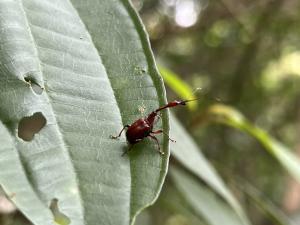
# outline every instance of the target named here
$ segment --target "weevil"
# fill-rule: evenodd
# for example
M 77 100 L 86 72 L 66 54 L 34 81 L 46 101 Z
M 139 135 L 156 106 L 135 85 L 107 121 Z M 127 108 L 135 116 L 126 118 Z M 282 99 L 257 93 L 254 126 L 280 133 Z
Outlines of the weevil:
M 181 105 L 186 105 L 186 103 L 192 101 L 196 100 L 198 99 L 193 99 L 191 100 L 185 100 L 181 101 L 177 100 L 170 102 L 167 104 L 151 112 L 150 114 L 143 118 L 138 119 L 130 125 L 125 125 L 117 136 L 110 136 L 112 139 L 116 139 L 120 137 L 123 131 L 126 130 L 126 137 L 127 141 L 130 145 L 130 147 L 125 151 L 124 152 L 122 156 L 124 155 L 131 150 L 132 146 L 143 140 L 143 139 L 148 137 L 155 141 L 158 147 L 157 149 L 160 154 L 164 156 L 164 152 L 161 150 L 159 142 L 155 135 L 158 134 L 162 133 L 166 135 L 169 139 L 170 141 L 175 142 L 174 140 L 170 139 L 168 135 L 162 130 L 159 130 L 153 131 L 154 125 L 156 119 L 159 115 L 159 112 L 165 109 L 175 107 Z

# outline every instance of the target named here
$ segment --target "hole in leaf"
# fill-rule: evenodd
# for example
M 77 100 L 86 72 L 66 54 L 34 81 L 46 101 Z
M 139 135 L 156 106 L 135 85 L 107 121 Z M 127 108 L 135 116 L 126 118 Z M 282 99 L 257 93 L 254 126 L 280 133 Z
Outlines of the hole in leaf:
M 36 133 L 38 133 L 46 124 L 46 120 L 42 113 L 40 112 L 35 113 L 29 117 L 25 117 L 20 120 L 18 128 L 18 136 L 24 140 L 25 141 L 31 141 Z
M 4 195 L 0 195 L 0 213 L 4 213 L 6 214 L 11 213 L 15 211 L 16 211 L 16 207 L 15 206 L 9 199 L 9 198 Z
M 41 87 L 33 78 L 29 77 L 25 77 L 24 80 L 29 84 L 32 89 L 36 94 L 41 95 L 44 89 L 44 88 Z
M 54 198 L 51 200 L 50 207 L 49 207 L 54 217 L 54 220 L 57 224 L 62 225 L 69 225 L 71 222 L 71 220 L 64 214 L 59 210 L 58 203 L 59 200 L 56 198 Z

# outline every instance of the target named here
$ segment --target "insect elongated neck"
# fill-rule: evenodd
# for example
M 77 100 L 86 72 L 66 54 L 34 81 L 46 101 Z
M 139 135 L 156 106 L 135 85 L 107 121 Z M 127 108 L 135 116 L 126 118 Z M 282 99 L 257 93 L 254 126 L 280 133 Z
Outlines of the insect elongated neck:
M 152 112 L 148 115 L 146 119 L 150 125 L 153 124 L 154 124 L 155 119 L 157 115 L 157 113 L 158 112 L 154 111 Z
M 147 120 L 150 123 L 148 124 L 153 124 L 156 116 L 157 116 L 158 112 L 163 110 L 169 108 L 175 107 L 179 105 L 186 105 L 187 102 L 194 101 L 198 99 L 191 99 L 193 100 L 189 100 L 179 101 L 177 100 L 170 102 L 167 104 L 159 108 L 152 112 L 148 115 Z
M 170 108 L 175 107 L 179 105 L 186 105 L 187 102 L 194 101 L 198 99 L 193 99 L 191 100 L 187 100 L 179 101 L 177 100 L 170 102 L 164 106 L 161 107 L 155 110 L 155 112 L 158 112 L 167 108 Z

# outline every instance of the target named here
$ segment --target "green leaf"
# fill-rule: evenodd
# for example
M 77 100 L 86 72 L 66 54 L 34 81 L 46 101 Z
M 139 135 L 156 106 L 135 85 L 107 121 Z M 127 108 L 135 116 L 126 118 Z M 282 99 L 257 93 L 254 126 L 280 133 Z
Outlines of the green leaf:
M 0 121 L 0 183 L 7 196 L 24 214 L 26 216 L 31 219 L 32 222 L 36 224 L 43 224 L 47 225 L 54 224 L 53 217 L 52 213 L 46 205 L 40 200 L 38 196 L 35 192 L 26 176 L 16 149 L 11 136 L 8 131 Z
M 240 225 L 245 223 L 241 219 L 224 200 L 219 197 L 211 188 L 202 183 L 197 181 L 196 179 L 181 170 L 177 169 L 176 167 L 172 167 L 170 171 L 174 182 L 176 186 L 186 200 L 193 208 L 196 214 L 200 217 L 204 219 L 208 224 L 213 225 L 227 224 L 234 225 Z
M 240 217 L 244 224 L 249 224 L 244 212 L 239 204 L 227 188 L 226 186 L 209 162 L 205 158 L 198 147 L 192 139 L 187 133 L 187 132 L 180 124 L 175 117 L 171 113 L 170 120 L 171 127 L 170 134 L 171 138 L 175 139 L 177 143 L 172 143 L 170 147 L 173 155 L 177 160 L 189 170 L 200 178 L 208 185 L 217 193 L 226 200 Z
M 279 161 L 279 162 L 294 178 L 300 182 L 300 161 L 289 149 L 269 135 L 269 134 L 260 128 L 256 126 L 251 124 L 242 114 L 233 108 L 225 105 L 217 104 L 210 107 L 207 111 L 211 121 L 221 123 L 235 128 L 247 133 L 257 139 L 272 156 Z
M 161 66 L 159 66 L 159 70 L 166 84 L 181 98 L 185 100 L 190 99 L 195 99 L 197 98 L 189 84 L 187 83 L 178 76 L 180 75 L 178 75 L 169 69 L 165 67 Z M 197 106 L 197 101 L 192 101 L 187 105 L 189 109 L 194 110 L 196 110 Z
M 168 140 L 162 136 L 160 142 L 166 154 L 163 158 L 155 151 L 156 145 L 149 140 L 144 141 L 136 146 L 129 155 L 121 157 L 122 153 L 128 146 L 123 135 L 120 140 L 112 140 L 108 136 L 117 134 L 125 124 L 129 124 L 165 103 L 165 93 L 161 78 L 158 74 L 145 32 L 140 20 L 127 0 L 70 0 L 54 0 L 50 1 L 30 0 L 21 1 L 0 1 L 0 78 L 1 82 L 0 93 L 0 118 L 9 129 L 15 144 L 16 152 L 21 160 L 19 166 L 26 175 L 28 183 L 13 179 L 15 185 L 33 188 L 34 196 L 40 201 L 44 208 L 49 206 L 53 198 L 59 201 L 59 210 L 70 219 L 72 225 L 112 224 L 117 225 L 131 224 L 138 212 L 155 201 L 159 193 L 167 171 L 168 155 Z M 32 141 L 24 141 L 18 137 L 24 128 L 18 130 L 20 120 L 26 117 L 34 123 L 34 117 L 37 113 L 46 119 L 46 125 L 34 135 Z M 168 132 L 168 116 L 164 113 L 162 121 L 158 126 Z M 39 211 L 31 211 L 26 214 L 31 221 L 36 213 L 43 215 Z M 34 223 L 45 225 L 47 220 L 46 216 L 42 223 Z
M 200 218 L 199 215 L 195 214 L 195 212 L 188 202 L 185 199 L 177 188 L 175 187 L 174 182 L 167 182 L 167 183 L 164 187 L 160 196 L 157 202 L 154 207 L 161 207 L 156 211 L 158 211 L 158 215 L 154 215 L 155 219 L 156 218 L 160 216 L 165 216 L 166 213 L 161 213 L 162 211 L 161 209 L 167 210 L 167 212 L 171 215 L 179 215 L 183 216 L 188 219 L 187 224 L 194 225 L 207 225 L 207 223 L 204 223 L 203 218 Z M 171 180 L 171 177 L 170 172 L 167 180 Z M 169 168 L 172 169 L 173 167 Z
M 250 184 L 243 179 L 239 179 L 240 181 L 238 186 L 248 197 L 259 208 L 274 224 L 279 225 L 291 225 L 293 224 L 287 216 L 277 207 L 268 199 L 265 197 L 261 191 Z

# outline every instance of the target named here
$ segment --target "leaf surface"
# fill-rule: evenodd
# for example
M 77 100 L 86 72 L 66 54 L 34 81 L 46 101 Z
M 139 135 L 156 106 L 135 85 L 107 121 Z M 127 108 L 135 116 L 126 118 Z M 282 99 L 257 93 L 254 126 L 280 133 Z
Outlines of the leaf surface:
M 30 216 L 33 222 L 37 224 L 54 225 L 52 213 L 50 211 L 41 201 L 38 196 L 34 191 L 29 182 L 27 178 L 21 163 L 12 139 L 10 134 L 0 120 L 0 184 L 2 184 L 2 188 L 6 193 L 7 197 L 15 204 L 18 205 L 19 209 L 27 216 Z
M 17 153 L 21 161 L 20 166 L 34 193 L 44 207 L 48 207 L 53 199 L 57 199 L 59 210 L 70 219 L 72 225 L 84 225 L 104 224 L 123 225 L 132 223 L 136 214 L 155 200 L 160 190 L 167 170 L 168 154 L 168 141 L 162 137 L 160 141 L 165 154 L 163 158 L 155 151 L 155 144 L 147 140 L 135 146 L 131 154 L 121 158 L 122 153 L 128 146 L 123 135 L 119 141 L 110 139 L 109 135 L 116 135 L 125 124 L 129 124 L 148 113 L 165 102 L 164 86 L 158 74 L 144 29 L 138 17 L 127 0 L 118 1 L 104 0 L 71 0 L 20 0 L 16 1 L 2 0 L 0 4 L 0 118 L 9 130 Z M 46 120 L 46 124 L 29 142 L 18 138 L 18 124 L 22 118 L 31 116 L 39 112 Z M 162 121 L 158 126 L 168 131 L 168 117 L 164 115 Z M 32 215 L 39 212 L 33 211 L 25 215 L 33 222 Z

